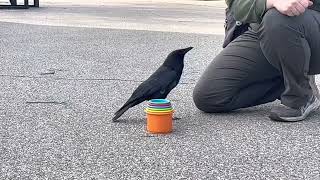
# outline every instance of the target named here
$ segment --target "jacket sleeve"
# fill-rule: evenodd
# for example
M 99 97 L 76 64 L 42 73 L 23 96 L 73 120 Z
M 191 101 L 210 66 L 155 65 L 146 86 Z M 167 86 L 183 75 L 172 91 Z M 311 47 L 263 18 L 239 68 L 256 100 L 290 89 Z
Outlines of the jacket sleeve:
M 226 0 L 228 7 L 233 13 L 235 17 L 234 18 L 238 21 L 240 21 L 244 23 L 260 23 L 263 17 L 263 16 L 267 9 L 266 8 L 266 0 Z

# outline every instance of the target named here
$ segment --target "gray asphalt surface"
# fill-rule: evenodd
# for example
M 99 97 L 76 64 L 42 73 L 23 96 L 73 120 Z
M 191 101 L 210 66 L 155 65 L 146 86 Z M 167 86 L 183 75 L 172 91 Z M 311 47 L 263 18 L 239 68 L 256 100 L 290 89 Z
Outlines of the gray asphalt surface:
M 295 123 L 280 123 L 271 121 L 266 117 L 272 106 L 277 106 L 278 102 L 241 110 L 228 114 L 206 114 L 197 110 L 192 101 L 192 91 L 195 82 L 208 64 L 221 49 L 222 36 L 156 32 L 125 30 L 115 30 L 86 28 L 54 27 L 5 23 L 0 23 L 0 143 L 0 179 L 156 179 L 319 179 L 320 146 L 320 113 L 315 113 L 306 121 Z M 183 118 L 174 122 L 174 132 L 169 135 L 152 135 L 145 132 L 146 121 L 144 111 L 145 103 L 133 108 L 123 115 L 120 123 L 114 123 L 110 121 L 114 111 L 124 103 L 136 86 L 156 69 L 171 50 L 190 46 L 196 47 L 187 54 L 183 76 L 181 82 L 168 98 L 172 101 L 177 116 Z
M 32 8 L 22 12 L 15 10 L 1 10 L 0 13 L 1 21 L 8 22 L 31 24 L 38 25 L 68 26 L 79 27 L 106 28 L 119 29 L 142 30 L 169 32 L 197 33 L 208 34 L 224 34 L 224 30 L 223 26 L 224 20 L 224 11 L 225 7 L 214 7 L 194 5 L 182 4 L 158 3 L 134 3 L 126 5 L 111 5 L 106 2 L 102 5 L 77 5 L 77 2 L 64 5 L 60 5 L 53 0 L 52 5 L 43 5 L 39 8 Z M 97 4 L 101 4 L 101 2 L 97 2 Z

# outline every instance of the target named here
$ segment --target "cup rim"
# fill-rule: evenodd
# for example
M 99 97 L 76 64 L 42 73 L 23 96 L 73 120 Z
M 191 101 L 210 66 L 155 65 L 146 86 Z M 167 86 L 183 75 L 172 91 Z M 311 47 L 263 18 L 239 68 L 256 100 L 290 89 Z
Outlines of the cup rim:
M 152 105 L 148 105 L 148 107 L 161 108 L 171 108 L 173 106 L 162 106 Z
M 167 99 L 152 99 L 148 101 L 150 102 L 148 103 L 155 104 L 168 104 L 171 102 Z
M 151 108 L 146 108 L 147 111 L 161 111 L 159 112 L 164 111 L 170 111 L 174 109 L 172 108 L 165 108 L 161 109 Z
M 154 112 L 146 111 L 146 110 L 144 111 L 148 114 L 157 115 L 162 115 L 173 114 L 174 112 L 174 110 L 166 112 Z

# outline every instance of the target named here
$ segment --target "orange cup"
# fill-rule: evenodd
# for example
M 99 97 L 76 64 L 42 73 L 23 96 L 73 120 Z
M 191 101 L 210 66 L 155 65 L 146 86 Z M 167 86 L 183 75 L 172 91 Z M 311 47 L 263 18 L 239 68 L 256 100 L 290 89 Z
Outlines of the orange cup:
M 151 133 L 160 134 L 166 134 L 172 132 L 173 116 L 173 112 L 159 114 L 153 113 L 148 113 L 147 111 L 147 131 Z

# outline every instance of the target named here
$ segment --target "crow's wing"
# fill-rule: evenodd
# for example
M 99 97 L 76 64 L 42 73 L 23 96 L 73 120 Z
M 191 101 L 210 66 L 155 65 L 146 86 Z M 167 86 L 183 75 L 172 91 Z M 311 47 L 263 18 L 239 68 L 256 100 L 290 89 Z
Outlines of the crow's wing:
M 157 93 L 163 92 L 167 92 L 168 86 L 169 88 L 171 84 L 176 81 L 177 77 L 177 72 L 174 71 L 167 68 L 162 68 L 160 69 L 159 69 L 145 81 L 137 87 L 137 88 L 127 102 L 139 101 L 138 103 L 151 99 L 154 94 Z

